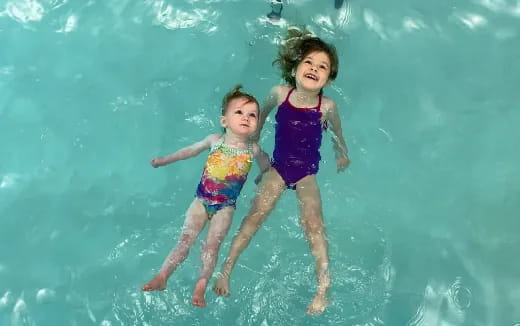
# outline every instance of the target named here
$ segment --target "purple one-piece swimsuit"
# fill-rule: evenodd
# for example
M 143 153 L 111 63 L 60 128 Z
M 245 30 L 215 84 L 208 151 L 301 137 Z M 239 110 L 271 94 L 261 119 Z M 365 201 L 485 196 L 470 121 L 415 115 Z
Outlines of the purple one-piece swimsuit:
M 304 177 L 318 172 L 321 156 L 319 150 L 322 139 L 322 126 L 321 119 L 322 113 L 320 109 L 322 97 L 320 92 L 318 106 L 314 108 L 296 108 L 289 102 L 289 98 L 294 88 L 289 91 L 285 101 L 280 104 L 275 117 L 276 121 L 275 130 L 275 146 L 273 154 L 272 165 L 284 180 L 288 189 L 295 189 L 296 183 Z

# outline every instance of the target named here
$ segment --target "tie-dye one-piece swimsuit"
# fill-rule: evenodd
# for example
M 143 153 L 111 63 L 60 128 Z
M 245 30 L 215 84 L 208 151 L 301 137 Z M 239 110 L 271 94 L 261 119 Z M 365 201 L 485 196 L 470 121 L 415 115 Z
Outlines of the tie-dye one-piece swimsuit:
M 249 142 L 248 149 L 242 150 L 238 150 L 230 147 L 223 143 L 223 137 L 216 144 L 211 147 L 202 175 L 200 182 L 197 188 L 196 195 L 202 202 L 210 219 L 217 211 L 225 207 L 236 207 L 236 200 L 247 178 L 247 176 L 252 164 L 253 155 L 252 144 Z

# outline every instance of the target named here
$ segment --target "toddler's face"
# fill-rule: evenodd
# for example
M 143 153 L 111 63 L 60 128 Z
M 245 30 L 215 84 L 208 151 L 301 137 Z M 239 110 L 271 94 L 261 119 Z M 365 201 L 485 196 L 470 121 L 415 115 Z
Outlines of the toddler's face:
M 249 136 L 255 132 L 258 124 L 258 115 L 259 109 L 257 104 L 245 98 L 237 98 L 230 101 L 224 115 L 221 119 L 221 123 L 224 128 L 228 128 L 232 132 L 237 135 L 244 136 Z
M 329 80 L 330 70 L 331 65 L 329 56 L 325 52 L 318 51 L 309 53 L 306 57 L 304 57 L 297 67 L 295 74 L 296 84 L 305 90 L 310 91 L 319 91 L 325 86 L 326 86 Z

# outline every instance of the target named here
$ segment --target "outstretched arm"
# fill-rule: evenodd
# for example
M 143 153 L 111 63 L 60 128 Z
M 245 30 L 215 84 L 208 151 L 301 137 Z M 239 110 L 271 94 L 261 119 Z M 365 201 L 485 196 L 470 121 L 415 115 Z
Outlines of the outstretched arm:
M 174 153 L 164 157 L 159 157 L 152 159 L 151 164 L 154 168 L 162 166 L 181 160 L 187 159 L 196 156 L 205 150 L 209 149 L 211 146 L 220 136 L 219 134 L 213 134 L 208 136 L 204 139 L 191 145 L 186 147 L 179 150 Z
M 347 146 L 343 137 L 342 131 L 341 120 L 339 116 L 337 107 L 333 101 L 328 114 L 328 119 L 332 136 L 333 147 L 335 152 L 335 156 L 337 163 L 337 172 L 341 172 L 345 170 L 348 166 L 350 164 L 350 160 L 348 156 L 348 150 Z
M 273 109 L 278 103 L 278 101 L 280 90 L 280 86 L 276 86 L 271 89 L 269 94 L 262 104 L 262 106 L 259 117 L 257 129 L 255 133 L 253 134 L 252 139 L 255 143 L 259 140 L 261 132 L 267 117 Z

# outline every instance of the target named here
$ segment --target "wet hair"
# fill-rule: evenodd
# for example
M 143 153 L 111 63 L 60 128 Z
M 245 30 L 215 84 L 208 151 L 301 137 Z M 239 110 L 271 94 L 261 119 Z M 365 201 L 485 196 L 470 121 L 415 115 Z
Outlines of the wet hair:
M 225 114 L 228 108 L 229 103 L 234 99 L 243 98 L 246 100 L 245 104 L 253 102 L 254 103 L 259 107 L 259 104 L 255 97 L 247 93 L 240 91 L 240 90 L 243 86 L 240 84 L 238 84 L 230 91 L 225 95 L 222 101 L 222 115 L 226 115 Z
M 278 65 L 282 73 L 282 78 L 288 83 L 293 86 L 296 86 L 296 82 L 295 78 L 292 74 L 293 70 L 297 67 L 306 56 L 313 52 L 323 52 L 328 55 L 330 62 L 330 73 L 328 79 L 332 81 L 337 77 L 338 71 L 338 59 L 335 47 L 331 44 L 326 43 L 319 38 L 312 34 L 306 28 L 289 27 L 286 36 L 279 46 L 278 57 L 273 63 L 273 65 Z

